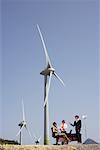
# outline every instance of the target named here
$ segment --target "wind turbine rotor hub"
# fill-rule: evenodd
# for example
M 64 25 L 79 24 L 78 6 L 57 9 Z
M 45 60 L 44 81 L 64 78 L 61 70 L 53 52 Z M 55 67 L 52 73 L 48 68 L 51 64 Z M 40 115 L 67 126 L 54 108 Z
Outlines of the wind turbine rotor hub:
M 23 122 L 23 125 L 26 126 L 26 122 Z
M 83 119 L 87 119 L 87 115 L 83 115 L 82 117 Z

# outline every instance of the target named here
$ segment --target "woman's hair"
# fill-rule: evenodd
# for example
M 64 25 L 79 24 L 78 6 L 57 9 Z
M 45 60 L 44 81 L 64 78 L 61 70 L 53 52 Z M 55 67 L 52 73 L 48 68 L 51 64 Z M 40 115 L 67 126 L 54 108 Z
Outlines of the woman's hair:
M 53 125 L 57 125 L 57 123 L 55 122 L 53 122 Z
M 62 120 L 62 123 L 65 123 L 65 120 Z

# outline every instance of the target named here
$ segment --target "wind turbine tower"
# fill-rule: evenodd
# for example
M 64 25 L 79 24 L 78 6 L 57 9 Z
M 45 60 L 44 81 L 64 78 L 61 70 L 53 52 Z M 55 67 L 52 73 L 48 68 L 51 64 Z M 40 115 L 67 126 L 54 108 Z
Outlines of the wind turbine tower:
M 48 101 L 48 97 L 50 86 L 52 75 L 54 75 L 59 81 L 60 79 L 60 81 L 64 86 L 64 83 L 61 79 L 57 74 L 55 71 L 56 70 L 52 67 L 51 63 L 46 47 L 41 31 L 39 25 L 37 25 L 37 28 L 40 36 L 44 51 L 46 59 L 46 65 L 45 69 L 41 72 L 39 73 L 44 76 L 44 145 L 48 145 L 50 144 L 49 133 L 49 114 Z
M 20 133 L 19 137 L 20 135 L 19 140 L 20 146 L 22 143 L 22 136 L 21 131 L 20 132 Z M 23 125 L 23 123 L 21 122 L 17 125 L 21 128 L 19 129 L 21 130 L 21 129 Z

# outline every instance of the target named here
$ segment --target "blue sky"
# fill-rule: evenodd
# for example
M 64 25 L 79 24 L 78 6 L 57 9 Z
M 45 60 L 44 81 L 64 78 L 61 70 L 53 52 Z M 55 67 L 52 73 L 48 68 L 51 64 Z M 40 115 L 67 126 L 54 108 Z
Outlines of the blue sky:
M 0 81 L 1 89 L 1 114 L 0 129 L 1 127 L 0 137 L 17 140 L 20 138 L 15 136 L 19 129 L 17 124 L 22 120 L 21 99 L 23 96 L 26 116 L 29 128 L 33 136 L 41 136 L 43 140 L 43 88 L 44 84 L 43 77 L 40 73 L 45 66 L 45 57 L 42 44 L 36 26 L 37 22 L 41 29 L 48 51 L 52 64 L 61 78 L 62 78 L 66 85 L 64 88 L 55 77 L 52 79 L 49 96 L 50 127 L 55 120 L 59 126 L 63 118 L 68 124 L 68 131 L 73 128 L 68 123 L 74 121 L 74 117 L 77 113 L 80 117 L 84 114 L 87 114 L 87 119 L 86 121 L 88 137 L 100 142 L 100 117 L 99 80 L 99 1 L 95 0 L 73 0 L 53 1 L 37 0 L 39 1 L 31 0 L 1 0 L 1 48 L 1 72 L 2 76 Z M 23 143 L 28 144 L 33 143 L 25 130 L 23 130 Z M 82 129 L 83 139 L 84 141 L 84 121 L 82 120 L 83 124 Z M 50 133 L 51 142 L 52 141 L 51 132 Z

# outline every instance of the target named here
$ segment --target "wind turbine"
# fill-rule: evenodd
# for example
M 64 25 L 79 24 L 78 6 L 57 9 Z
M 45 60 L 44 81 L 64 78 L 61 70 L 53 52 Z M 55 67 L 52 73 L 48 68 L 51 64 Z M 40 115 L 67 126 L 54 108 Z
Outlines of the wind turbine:
M 46 59 L 46 65 L 45 69 L 41 72 L 39 73 L 44 76 L 44 144 L 46 145 L 50 144 L 49 135 L 49 116 L 48 101 L 48 97 L 50 86 L 52 75 L 54 75 L 64 86 L 64 83 L 60 77 L 59 77 L 55 71 L 56 70 L 52 67 L 51 63 L 46 47 L 41 31 L 39 26 L 37 23 L 37 28 L 41 39 L 41 43 L 42 42 L 45 55 Z
M 41 137 L 37 138 L 35 138 L 35 143 L 36 145 L 40 143 Z
M 82 115 L 82 119 L 84 120 L 84 124 L 85 136 L 85 141 L 87 138 L 87 130 L 86 123 L 87 115 Z
M 24 127 L 26 128 L 24 129 L 26 129 L 28 133 L 32 140 L 32 138 L 31 134 L 28 128 L 27 127 L 27 123 L 25 117 L 24 104 L 22 99 L 22 112 L 23 116 L 22 121 L 17 125 L 21 128 L 20 129 L 16 135 L 17 137 L 20 133 L 20 146 L 22 143 L 21 133 Z

